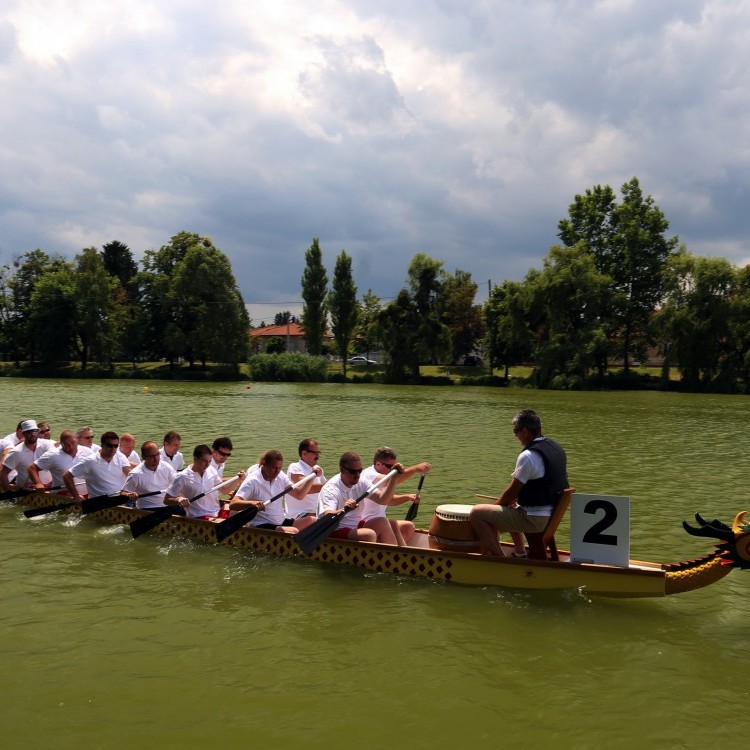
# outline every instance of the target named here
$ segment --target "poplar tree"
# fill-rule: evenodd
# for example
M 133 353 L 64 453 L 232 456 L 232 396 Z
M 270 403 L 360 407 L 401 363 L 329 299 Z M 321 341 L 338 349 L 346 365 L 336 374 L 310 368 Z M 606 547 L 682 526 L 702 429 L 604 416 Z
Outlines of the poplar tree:
M 302 295 L 304 302 L 301 324 L 303 330 L 307 352 L 312 355 L 321 355 L 323 347 L 323 338 L 326 327 L 326 296 L 328 280 L 327 274 L 322 261 L 322 255 L 318 238 L 313 238 L 311 246 L 305 253 L 305 260 L 306 264 L 301 281 L 302 287 Z
M 332 329 L 339 355 L 342 359 L 344 376 L 346 377 L 348 350 L 358 318 L 357 289 L 353 279 L 352 270 L 352 259 L 343 249 L 336 261 L 333 280 L 332 290 L 328 297 L 328 307 L 331 313 Z

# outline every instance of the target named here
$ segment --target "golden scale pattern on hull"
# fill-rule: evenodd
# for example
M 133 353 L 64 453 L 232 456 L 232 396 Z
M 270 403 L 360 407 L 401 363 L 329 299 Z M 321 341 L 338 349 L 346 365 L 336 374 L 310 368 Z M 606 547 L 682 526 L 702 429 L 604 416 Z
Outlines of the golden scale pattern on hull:
M 373 572 L 426 578 L 451 582 L 453 561 L 433 555 L 428 551 L 414 550 L 403 552 L 396 548 L 385 550 L 378 546 L 366 546 L 344 540 L 329 540 L 321 545 L 310 558 L 319 562 L 354 566 Z M 241 528 L 222 543 L 259 553 L 287 557 L 298 557 L 306 559 L 297 546 L 291 535 L 277 532 L 246 528 Z M 163 522 L 158 529 L 158 533 L 187 538 L 210 544 L 217 544 L 212 522 L 177 517 Z M 113 524 L 126 524 L 145 513 L 117 506 L 91 515 L 94 519 Z
M 750 524 L 745 524 L 745 512 L 737 514 L 731 527 L 717 520 L 708 522 L 695 514 L 700 527 L 694 528 L 683 522 L 684 529 L 692 535 L 721 540 L 713 553 L 695 560 L 664 564 L 638 563 L 634 569 L 532 560 L 498 560 L 477 555 L 418 547 L 403 549 L 376 544 L 363 544 L 346 540 L 327 540 L 308 558 L 304 557 L 290 534 L 243 527 L 222 543 L 262 554 L 314 560 L 323 563 L 352 566 L 372 572 L 481 585 L 493 585 L 530 589 L 558 589 L 583 587 L 593 593 L 618 596 L 661 596 L 694 590 L 718 581 L 735 568 L 750 569 Z M 206 544 L 216 544 L 215 524 L 203 520 L 174 517 L 161 522 L 155 533 L 191 539 Z M 112 524 L 128 524 L 148 513 L 119 505 L 90 515 L 97 521 Z M 59 496 L 41 493 L 33 493 L 17 500 L 21 504 L 37 507 L 47 507 L 52 499 L 67 500 Z

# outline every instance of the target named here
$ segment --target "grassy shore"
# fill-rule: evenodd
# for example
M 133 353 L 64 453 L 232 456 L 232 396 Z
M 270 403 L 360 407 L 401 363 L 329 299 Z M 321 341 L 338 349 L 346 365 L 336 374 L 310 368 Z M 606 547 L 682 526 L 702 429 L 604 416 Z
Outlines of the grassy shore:
M 85 372 L 81 372 L 80 363 L 71 363 L 55 368 L 37 366 L 33 368 L 24 362 L 17 368 L 14 363 L 2 362 L 0 366 L 0 376 L 66 379 L 96 378 L 206 381 L 252 380 L 250 364 L 245 363 L 235 367 L 208 362 L 205 369 L 197 364 L 191 369 L 187 363 L 176 364 L 171 368 L 169 363 L 159 362 L 115 363 L 111 366 L 104 366 L 99 363 L 91 363 Z M 508 382 L 504 381 L 504 370 L 494 369 L 490 384 L 488 367 L 448 366 L 435 366 L 427 365 L 420 368 L 420 377 L 423 384 L 450 384 L 455 385 L 486 384 L 528 387 L 534 368 L 530 366 L 519 366 L 510 368 Z M 351 382 L 381 382 L 385 368 L 377 365 L 347 365 L 347 380 Z M 635 378 L 633 386 L 638 387 L 637 380 L 643 380 L 641 387 L 657 387 L 661 377 L 661 368 L 641 366 L 630 369 Z M 343 378 L 343 368 L 341 362 L 329 362 L 328 367 L 328 378 L 340 382 Z M 670 382 L 679 383 L 679 373 L 674 367 L 670 372 Z M 610 374 L 614 382 L 621 374 L 621 370 L 611 368 Z

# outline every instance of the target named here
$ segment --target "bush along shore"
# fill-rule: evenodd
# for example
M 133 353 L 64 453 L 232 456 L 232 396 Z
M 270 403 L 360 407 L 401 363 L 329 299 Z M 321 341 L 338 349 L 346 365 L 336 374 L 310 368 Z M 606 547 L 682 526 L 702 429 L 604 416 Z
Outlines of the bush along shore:
M 0 363 L 0 376 L 15 377 L 62 379 L 118 379 L 199 381 L 212 382 L 251 381 L 264 382 L 365 383 L 392 384 L 397 382 L 388 379 L 385 369 L 381 364 L 348 365 L 345 377 L 341 362 L 331 362 L 327 357 L 293 353 L 253 355 L 247 364 L 235 366 L 209 363 L 192 367 L 185 363 L 143 362 L 129 363 L 118 362 L 107 366 L 93 363 L 83 372 L 76 362 L 58 367 L 47 367 L 25 363 Z M 537 388 L 534 367 L 529 365 L 511 368 L 507 378 L 497 374 L 499 370 L 490 375 L 486 366 L 445 366 L 421 366 L 419 379 L 399 380 L 398 384 L 449 386 L 455 385 L 476 386 Z M 544 387 L 557 390 L 681 390 L 675 372 L 670 379 L 656 367 L 644 367 L 625 374 L 620 370 L 612 370 L 602 378 L 593 376 L 584 380 L 568 377 L 555 379 Z

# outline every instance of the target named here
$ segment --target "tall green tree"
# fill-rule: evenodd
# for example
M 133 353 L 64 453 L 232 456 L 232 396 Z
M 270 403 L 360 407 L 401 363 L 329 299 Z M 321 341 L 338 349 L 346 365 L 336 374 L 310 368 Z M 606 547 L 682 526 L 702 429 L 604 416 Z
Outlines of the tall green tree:
M 598 185 L 575 198 L 569 209 L 569 216 L 558 223 L 558 235 L 566 247 L 572 247 L 583 241 L 596 258 L 597 270 L 611 278 L 610 296 L 605 327 L 608 338 L 619 349 L 627 375 L 631 355 L 642 353 L 647 342 L 651 319 L 665 292 L 665 272 L 667 260 L 680 243 L 677 237 L 665 237 L 670 224 L 651 196 L 644 196 L 638 181 L 635 177 L 621 187 L 622 199 L 618 204 L 612 188 Z M 602 369 L 606 367 L 607 361 L 599 364 Z
M 418 381 L 420 374 L 420 363 L 418 351 L 418 342 L 420 314 L 416 304 L 407 290 L 402 288 L 395 300 L 380 311 L 377 318 L 377 333 L 385 358 L 385 375 L 388 382 L 399 383 L 409 380 Z
M 458 269 L 452 274 L 448 274 L 442 286 L 441 295 L 442 319 L 450 332 L 451 350 L 451 359 L 453 364 L 475 351 L 484 334 L 484 319 L 481 305 L 474 304 L 478 285 L 473 281 L 470 273 Z
M 443 266 L 443 262 L 432 258 L 423 253 L 418 253 L 413 257 L 408 269 L 408 283 L 411 290 L 411 295 L 418 314 L 417 342 L 419 362 L 437 364 L 450 355 L 451 344 L 450 331 L 442 320 L 442 292 L 446 276 Z
M 102 246 L 102 256 L 105 269 L 112 276 L 118 279 L 127 296 L 134 299 L 137 295 L 137 282 L 138 266 L 133 257 L 132 252 L 127 245 L 116 240 Z
M 7 280 L 7 287 L 4 291 L 3 313 L 4 329 L 4 336 L 9 352 L 17 367 L 22 359 L 27 359 L 33 364 L 36 358 L 35 349 L 35 340 L 30 331 L 32 308 L 32 297 L 36 284 L 46 272 L 61 269 L 66 263 L 60 256 L 50 256 L 39 248 L 16 258 L 12 264 L 12 273 Z
M 682 380 L 689 390 L 734 390 L 739 373 L 735 367 L 726 368 L 726 359 L 731 358 L 733 346 L 733 301 L 737 292 L 740 279 L 737 269 L 724 259 L 698 257 L 683 251 L 671 259 L 667 299 L 655 321 L 655 325 L 661 336 L 665 353 L 665 368 L 675 364 L 680 370 Z
M 323 338 L 325 333 L 327 321 L 326 296 L 328 281 L 326 270 L 323 264 L 321 251 L 318 238 L 313 238 L 312 243 L 305 254 L 305 267 L 302 278 L 302 295 L 304 302 L 301 323 L 304 334 L 307 352 L 312 355 L 320 355 L 323 350 Z
M 352 270 L 352 259 L 343 249 L 336 261 L 331 291 L 328 296 L 327 306 L 330 312 L 333 333 L 339 355 L 342 361 L 343 373 L 346 377 L 349 346 L 355 329 L 359 310 L 357 300 L 357 288 L 354 282 Z
M 38 280 L 32 293 L 29 332 L 35 343 L 40 361 L 49 366 L 57 366 L 70 359 L 73 352 L 74 342 L 75 321 L 77 313 L 76 300 L 77 287 L 73 265 L 67 263 L 57 269 L 45 272 Z
M 170 242 L 156 250 L 149 249 L 145 252 L 143 260 L 143 271 L 139 276 L 138 282 L 142 292 L 142 308 L 150 322 L 146 329 L 149 338 L 144 342 L 144 346 L 155 359 L 167 358 L 173 368 L 177 358 L 184 355 L 185 342 L 179 317 L 181 311 L 176 304 L 178 300 L 171 292 L 173 277 L 178 265 L 183 259 L 190 248 L 199 245 L 208 248 L 213 247 L 212 241 L 195 233 L 183 231 L 171 237 Z
M 531 330 L 530 309 L 530 295 L 528 287 L 520 282 L 506 281 L 493 289 L 484 307 L 486 330 L 484 341 L 484 347 L 489 359 L 491 371 L 497 367 L 503 367 L 505 380 L 509 379 L 509 368 L 530 359 L 535 343 L 535 337 Z
M 535 331 L 535 347 L 532 356 L 537 365 L 535 380 L 539 386 L 581 387 L 589 373 L 598 366 L 608 345 L 606 333 L 602 324 L 602 316 L 608 302 L 611 279 L 597 270 L 595 261 L 584 242 L 570 248 L 553 245 L 544 260 L 542 272 L 533 270 L 527 275 L 525 283 L 528 287 L 531 329 Z
M 377 322 L 378 316 L 383 307 L 380 298 L 369 289 L 360 300 L 357 321 L 357 326 L 355 330 L 354 349 L 357 354 L 365 354 L 368 360 L 372 352 L 376 350 L 380 345 Z
M 227 257 L 210 242 L 199 241 L 189 247 L 175 267 L 169 291 L 169 302 L 175 313 L 175 331 L 173 344 L 189 362 L 190 368 L 194 368 L 196 359 L 200 360 L 205 369 L 208 360 L 234 365 L 247 360 L 249 353 L 249 333 L 250 321 Z

